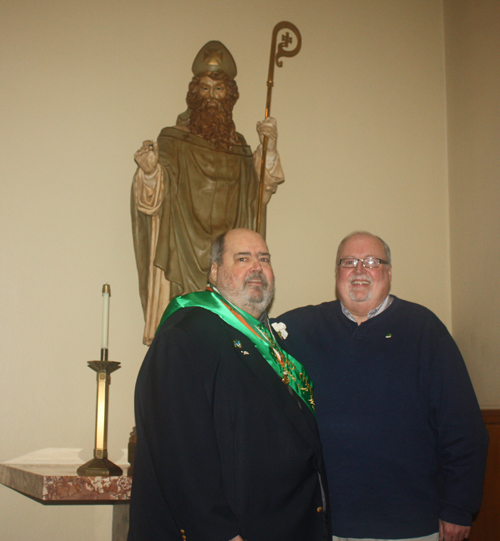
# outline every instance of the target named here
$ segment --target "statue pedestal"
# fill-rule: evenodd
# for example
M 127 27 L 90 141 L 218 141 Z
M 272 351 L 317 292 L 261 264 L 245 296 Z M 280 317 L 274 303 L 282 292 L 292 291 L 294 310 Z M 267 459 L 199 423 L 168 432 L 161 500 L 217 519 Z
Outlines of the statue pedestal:
M 10 462 L 0 464 L 0 483 L 43 504 L 49 504 L 54 505 L 67 503 L 94 504 L 104 504 L 113 505 L 113 518 L 112 541 L 126 541 L 128 529 L 128 515 L 132 478 L 127 475 L 127 465 L 123 466 L 124 475 L 107 477 L 99 476 L 80 476 L 76 474 L 79 464 L 17 464 Z

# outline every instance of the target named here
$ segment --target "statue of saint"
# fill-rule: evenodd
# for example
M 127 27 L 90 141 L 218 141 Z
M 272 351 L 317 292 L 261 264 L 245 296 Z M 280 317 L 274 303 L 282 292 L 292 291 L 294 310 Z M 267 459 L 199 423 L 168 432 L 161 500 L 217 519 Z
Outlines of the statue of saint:
M 257 213 L 262 142 L 264 135 L 268 137 L 264 186 L 264 209 L 284 177 L 276 147 L 277 131 L 275 118 L 268 118 L 256 124 L 261 143 L 253 155 L 242 134 L 236 132 L 231 112 L 239 96 L 235 79 L 236 65 L 231 54 L 221 42 L 211 41 L 204 46 L 195 58 L 192 69 L 194 76 L 190 83 L 186 100 L 189 109 L 178 117 L 176 126 L 164 128 L 156 141 L 146 140 L 134 156 L 138 168 L 133 181 L 131 199 L 132 226 L 141 300 L 145 317 L 144 345 L 150 344 L 165 308 L 171 298 L 180 294 L 205 289 L 209 264 L 211 244 L 218 235 L 232 228 L 255 228 Z

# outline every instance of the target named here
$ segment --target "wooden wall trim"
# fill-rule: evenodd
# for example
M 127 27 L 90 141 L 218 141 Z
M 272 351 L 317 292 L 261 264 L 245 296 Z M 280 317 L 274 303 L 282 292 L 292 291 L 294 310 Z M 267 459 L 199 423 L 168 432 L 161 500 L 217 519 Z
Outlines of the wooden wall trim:
M 469 541 L 496 541 L 500 540 L 500 514 L 499 510 L 500 494 L 500 409 L 481 409 L 483 420 L 490 435 L 486 473 L 482 505 L 476 520 L 473 524 Z
M 482 409 L 481 411 L 483 419 L 486 425 L 491 424 L 500 424 L 500 409 Z

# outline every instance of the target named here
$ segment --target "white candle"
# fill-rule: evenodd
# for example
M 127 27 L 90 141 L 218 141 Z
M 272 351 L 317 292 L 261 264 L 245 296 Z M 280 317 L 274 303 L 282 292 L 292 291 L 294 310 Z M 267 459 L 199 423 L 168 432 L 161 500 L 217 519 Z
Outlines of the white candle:
M 110 288 L 109 284 L 104 284 L 102 289 L 103 301 L 103 306 L 102 329 L 102 344 L 101 349 L 108 349 L 109 322 L 109 308 L 110 292 Z

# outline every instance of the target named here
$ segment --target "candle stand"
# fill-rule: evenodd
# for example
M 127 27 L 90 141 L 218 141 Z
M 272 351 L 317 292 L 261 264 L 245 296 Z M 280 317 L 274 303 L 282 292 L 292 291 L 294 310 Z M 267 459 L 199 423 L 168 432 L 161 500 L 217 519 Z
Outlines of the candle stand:
M 101 361 L 89 361 L 88 366 L 93 370 L 97 372 L 97 395 L 94 458 L 90 460 L 78 468 L 77 473 L 81 476 L 118 476 L 122 475 L 122 469 L 109 460 L 107 446 L 109 393 L 109 386 L 111 382 L 110 374 L 120 368 L 120 362 L 108 361 L 108 349 L 104 347 L 101 351 Z

